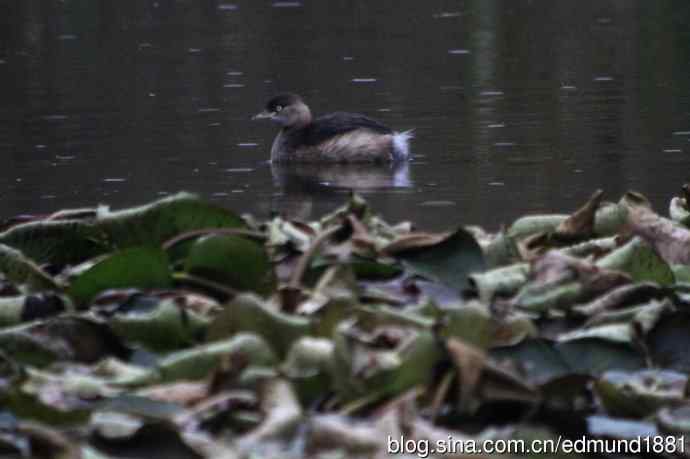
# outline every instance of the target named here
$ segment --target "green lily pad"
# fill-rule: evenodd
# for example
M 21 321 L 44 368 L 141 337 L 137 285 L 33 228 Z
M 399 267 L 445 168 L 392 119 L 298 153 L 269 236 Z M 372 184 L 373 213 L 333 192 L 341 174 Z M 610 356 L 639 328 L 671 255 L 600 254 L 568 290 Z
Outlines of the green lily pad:
M 8 280 L 18 284 L 27 284 L 32 290 L 53 289 L 59 289 L 58 283 L 48 274 L 43 270 L 33 261 L 25 256 L 18 250 L 0 243 L 0 270 Z
M 445 338 L 456 338 L 461 340 L 466 343 L 482 349 L 486 348 L 491 344 L 497 325 L 492 319 L 488 307 L 478 302 L 469 302 L 453 307 L 445 308 L 441 328 L 439 334 Z
M 564 221 L 568 218 L 569 215 L 555 214 L 553 215 L 531 215 L 522 217 L 515 221 L 510 227 L 507 233 L 508 237 L 509 237 L 516 241 L 531 235 L 544 232 L 553 232 Z
M 528 339 L 514 346 L 509 346 L 492 349 L 489 354 L 499 362 L 510 361 L 524 374 L 528 383 L 532 384 L 541 385 L 566 375 L 570 374 L 570 367 L 554 346 L 552 342 L 542 339 Z
M 278 354 L 285 354 L 290 349 L 291 345 L 301 337 L 310 334 L 313 327 L 312 323 L 308 318 L 286 314 L 271 307 L 267 302 L 252 294 L 245 294 L 237 297 L 225 307 L 224 311 L 219 314 L 210 325 L 208 333 L 208 341 L 214 341 L 224 339 L 240 332 L 246 332 L 255 333 L 265 339 Z
M 643 369 L 646 365 L 643 357 L 629 345 L 598 338 L 584 338 L 575 340 L 557 343 L 555 347 L 561 355 L 566 363 L 574 373 L 593 375 L 598 375 L 610 369 L 631 370 Z
M 172 353 L 161 359 L 158 363 L 157 367 L 162 381 L 173 381 L 177 379 L 193 380 L 206 377 L 210 371 L 217 367 L 224 357 L 230 362 L 239 362 L 243 365 L 266 367 L 274 365 L 277 360 L 274 353 L 263 339 L 255 334 L 239 333 L 230 338 Z
M 203 316 L 193 311 L 188 311 L 179 307 L 174 300 L 162 300 L 151 309 L 144 311 L 130 311 L 114 315 L 108 322 L 114 332 L 128 342 L 142 344 L 149 349 L 157 351 L 167 351 L 176 349 L 198 342 L 205 332 L 210 319 Z
M 482 250 L 472 234 L 463 229 L 458 229 L 448 237 L 433 245 L 416 248 L 410 248 L 395 255 L 412 272 L 441 282 L 459 291 L 465 291 L 469 285 L 468 275 L 484 271 L 486 264 Z
M 117 211 L 100 212 L 96 225 L 102 232 L 106 234 L 114 247 L 123 248 L 144 245 L 159 245 L 176 236 L 189 231 L 201 229 L 226 227 L 231 228 L 244 227 L 244 221 L 238 216 L 232 212 L 219 206 L 207 202 L 195 195 L 187 193 L 180 193 L 143 206 Z
M 268 256 L 262 246 L 246 238 L 230 235 L 212 235 L 200 239 L 192 246 L 184 264 L 185 271 L 193 275 L 205 278 L 219 283 L 226 284 L 239 291 L 250 291 L 265 292 L 271 284 L 271 266 Z
M 629 274 L 635 282 L 651 281 L 663 285 L 671 285 L 674 281 L 674 274 L 670 267 L 649 245 L 639 238 L 636 237 L 621 247 L 615 250 L 601 259 L 596 263 L 598 267 L 605 269 L 622 271 Z
M 168 258 L 165 252 L 161 249 L 149 247 L 138 247 L 124 250 L 113 254 L 76 277 L 70 285 L 68 292 L 77 304 L 83 305 L 87 304 L 99 293 L 107 289 L 124 288 L 139 288 L 143 289 L 162 288 L 168 288 L 172 286 L 172 279 L 168 264 Z
M 354 257 L 350 264 L 354 272 L 358 279 L 389 279 L 398 275 L 403 271 L 397 266 L 378 262 L 374 260 L 369 260 L 362 258 Z
M 594 386 L 597 394 L 609 413 L 616 416 L 633 417 L 642 417 L 652 414 L 661 407 L 678 403 L 684 399 L 688 380 L 687 375 L 667 370 L 643 370 L 636 372 L 608 371 L 601 376 Z
M 20 323 L 42 318 L 53 316 L 72 308 L 70 301 L 65 297 L 54 294 L 49 292 L 30 295 L 9 296 L 5 297 L 0 296 L 0 326 L 12 326 Z
M 366 400 L 394 396 L 416 385 L 428 382 L 432 376 L 433 367 L 444 358 L 444 351 L 430 330 L 396 325 L 381 326 L 374 330 L 366 330 L 347 320 L 342 322 L 334 334 L 333 366 L 332 366 L 334 386 L 342 399 L 350 401 L 362 396 Z M 397 342 L 375 347 L 370 343 L 376 341 L 376 336 L 385 336 L 390 335 L 398 336 Z
M 644 359 L 628 345 L 595 338 L 586 338 L 566 342 L 556 343 L 541 339 L 528 339 L 515 346 L 498 348 L 491 351 L 491 355 L 498 360 L 510 360 L 524 374 L 528 382 L 541 385 L 558 378 L 574 374 L 596 376 L 610 369 L 628 370 L 632 371 L 645 367 Z
M 146 245 L 158 246 L 169 239 L 182 233 L 199 229 L 225 227 L 244 227 L 244 221 L 234 213 L 221 207 L 208 203 L 189 193 L 179 193 L 143 206 L 117 211 L 110 211 L 106 208 L 99 208 L 95 218 L 39 221 L 17 225 L 0 234 L 0 243 L 16 248 L 32 259 L 40 263 L 53 263 L 58 265 L 75 264 L 113 250 Z
M 108 355 L 123 357 L 129 354 L 129 351 L 112 332 L 107 325 L 92 320 L 77 316 L 58 316 L 45 321 L 37 321 L 13 327 L 4 328 L 0 330 L 0 348 L 9 355 L 17 362 L 39 367 L 44 366 L 58 360 L 92 363 Z
M 28 257 L 39 263 L 51 263 L 59 265 L 74 264 L 107 252 L 109 248 L 109 244 L 105 235 L 95 226 L 82 220 L 62 220 L 60 221 L 38 221 L 17 225 L 0 234 L 0 243 L 19 250 Z

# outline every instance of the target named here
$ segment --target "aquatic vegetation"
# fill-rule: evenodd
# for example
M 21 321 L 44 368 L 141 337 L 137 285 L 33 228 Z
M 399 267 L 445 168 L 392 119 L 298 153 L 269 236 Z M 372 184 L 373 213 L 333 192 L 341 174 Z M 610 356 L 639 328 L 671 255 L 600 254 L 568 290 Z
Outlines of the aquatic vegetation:
M 630 191 L 616 203 L 604 202 L 601 190 L 574 213 L 523 217 L 494 234 L 472 225 L 435 234 L 418 230 L 410 223 L 389 224 L 355 194 L 340 208 L 312 223 L 276 217 L 264 222 L 240 216 L 185 192 L 141 207 L 119 211 L 102 207 L 62 211 L 34 221 L 5 224 L 0 236 L 0 454 L 10 457 L 57 458 L 270 458 L 383 457 L 400 435 L 415 441 L 555 438 L 559 436 L 625 439 L 635 435 L 684 434 L 690 431 L 688 387 L 690 332 L 690 207 L 685 195 L 671 199 L 669 219 L 655 212 L 644 197 Z

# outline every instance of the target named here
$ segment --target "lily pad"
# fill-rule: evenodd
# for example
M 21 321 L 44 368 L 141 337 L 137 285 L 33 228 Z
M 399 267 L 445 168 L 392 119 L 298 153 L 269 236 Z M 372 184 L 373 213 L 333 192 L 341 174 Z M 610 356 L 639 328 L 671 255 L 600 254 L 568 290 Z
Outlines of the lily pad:
M 676 404 L 684 399 L 688 380 L 687 375 L 667 370 L 643 370 L 636 372 L 608 371 L 601 376 L 594 386 L 599 398 L 607 409 L 607 411 L 613 415 L 628 417 L 642 417 L 655 413 L 660 407 Z
M 234 213 L 217 205 L 209 203 L 195 195 L 187 193 L 180 193 L 143 206 L 117 211 L 100 211 L 96 225 L 102 232 L 106 234 L 112 246 L 120 248 L 147 245 L 159 246 L 164 242 L 178 235 L 192 230 L 225 227 L 231 228 L 244 227 L 244 221 Z
M 25 296 L 25 295 L 16 296 L 0 297 L 0 326 L 8 326 L 17 325 L 22 322 L 53 316 L 65 311 L 72 306 L 68 299 L 53 293 L 40 293 L 38 294 Z
M 520 369 L 529 382 L 540 385 L 561 377 L 574 374 L 596 376 L 610 369 L 633 370 L 644 368 L 645 363 L 643 358 L 627 345 L 595 338 L 587 338 L 559 343 L 555 343 L 540 339 L 528 339 L 515 346 L 498 348 L 491 351 L 491 355 L 498 360 L 510 360 Z
M 469 286 L 468 275 L 484 271 L 486 265 L 481 247 L 470 233 L 463 229 L 459 229 L 448 236 L 430 245 L 423 243 L 409 245 L 403 250 L 395 253 L 394 256 L 402 261 L 405 266 L 414 273 L 439 281 L 459 291 L 465 291 Z
M 635 282 L 651 281 L 663 285 L 671 285 L 674 281 L 674 277 L 673 272 L 668 264 L 655 252 L 653 248 L 638 238 L 633 238 L 631 241 L 607 255 L 596 263 L 601 268 L 613 270 L 618 270 L 629 274 Z
M 0 272 L 4 273 L 8 280 L 20 284 L 27 284 L 31 289 L 38 290 L 60 289 L 58 283 L 47 273 L 42 269 L 33 261 L 28 258 L 18 250 L 0 243 Z
M 114 332 L 130 343 L 143 344 L 146 348 L 156 351 L 168 351 L 195 344 L 201 340 L 207 328 L 210 319 L 194 312 L 179 307 L 174 300 L 162 300 L 151 309 L 143 311 L 134 310 L 114 315 L 109 322 Z
M 235 362 L 241 366 L 273 366 L 277 360 L 274 353 L 263 339 L 253 334 L 239 333 L 230 338 L 190 348 L 169 354 L 160 360 L 156 366 L 162 381 L 172 381 L 178 379 L 190 380 L 204 378 L 225 359 L 229 362 Z
M 0 243 L 16 248 L 32 259 L 40 263 L 53 263 L 58 265 L 75 264 L 113 250 L 148 245 L 159 246 L 168 239 L 188 231 L 207 228 L 228 227 L 243 227 L 244 223 L 242 219 L 230 211 L 204 201 L 197 196 L 187 193 L 179 193 L 143 206 L 117 211 L 111 211 L 104 207 L 98 209 L 96 217 L 61 220 L 40 220 L 14 226 L 0 234 Z
M 62 221 L 36 221 L 14 226 L 0 234 L 0 243 L 15 248 L 33 260 L 39 263 L 51 263 L 59 265 L 74 264 L 107 252 L 110 247 L 106 235 L 93 225 L 81 220 L 66 220 Z
M 265 250 L 255 242 L 239 236 L 227 235 L 217 236 L 215 235 L 201 238 L 192 246 L 184 264 L 184 268 L 188 273 L 230 286 L 235 289 L 242 291 L 248 290 L 252 291 L 265 292 L 270 285 L 271 279 L 271 265 Z
M 139 288 L 143 289 L 162 288 L 172 287 L 172 279 L 168 264 L 168 258 L 165 252 L 161 249 L 149 247 L 141 247 L 128 249 L 115 253 L 98 263 L 72 281 L 68 291 L 70 296 L 80 305 L 88 304 L 94 297 L 104 290 L 118 288 Z
M 224 311 L 215 318 L 209 328 L 208 335 L 208 341 L 214 341 L 230 337 L 240 332 L 251 332 L 263 337 L 273 348 L 278 354 L 284 354 L 290 349 L 291 345 L 301 337 L 309 334 L 313 328 L 310 320 L 306 318 L 283 313 L 274 309 L 264 300 L 252 294 L 245 294 L 239 296 L 225 306 Z
M 687 330 L 690 330 L 690 316 L 682 313 L 667 314 L 659 320 L 656 325 L 648 334 L 646 338 L 646 342 L 652 361 L 661 368 L 672 369 L 681 372 L 690 372 L 690 353 L 687 352 L 690 347 L 690 335 Z

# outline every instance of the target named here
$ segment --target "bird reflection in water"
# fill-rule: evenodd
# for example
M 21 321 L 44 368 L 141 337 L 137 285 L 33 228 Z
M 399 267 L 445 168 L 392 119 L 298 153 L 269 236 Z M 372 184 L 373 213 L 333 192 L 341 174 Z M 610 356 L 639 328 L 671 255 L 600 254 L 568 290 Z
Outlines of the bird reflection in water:
M 371 193 L 381 193 L 387 190 L 411 188 L 413 185 L 408 162 L 380 164 L 367 163 L 362 164 L 286 163 L 272 163 L 270 164 L 274 185 L 281 191 L 274 195 L 271 205 L 273 212 L 292 219 L 310 220 L 342 204 L 350 191 L 364 194 Z

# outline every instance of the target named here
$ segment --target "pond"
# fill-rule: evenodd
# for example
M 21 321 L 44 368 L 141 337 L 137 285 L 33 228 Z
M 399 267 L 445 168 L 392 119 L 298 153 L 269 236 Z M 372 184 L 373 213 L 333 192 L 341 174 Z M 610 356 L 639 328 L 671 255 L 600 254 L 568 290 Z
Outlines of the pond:
M 333 0 L 327 1 L 193 0 L 9 0 L 0 9 L 0 217 L 105 203 L 118 207 L 144 202 L 182 189 L 199 193 L 225 206 L 261 216 L 277 211 L 304 217 L 314 216 L 342 202 L 351 187 L 363 193 L 389 220 L 412 220 L 434 230 L 460 224 L 481 224 L 493 230 L 525 213 L 571 211 L 601 187 L 612 201 L 631 188 L 645 193 L 661 213 L 688 176 L 690 161 L 690 3 L 682 1 L 427 0 Z M 399 130 L 414 129 L 413 160 L 406 168 L 278 167 L 267 162 L 276 127 L 249 120 L 271 96 L 280 91 L 300 92 L 317 114 L 340 110 L 365 113 Z

